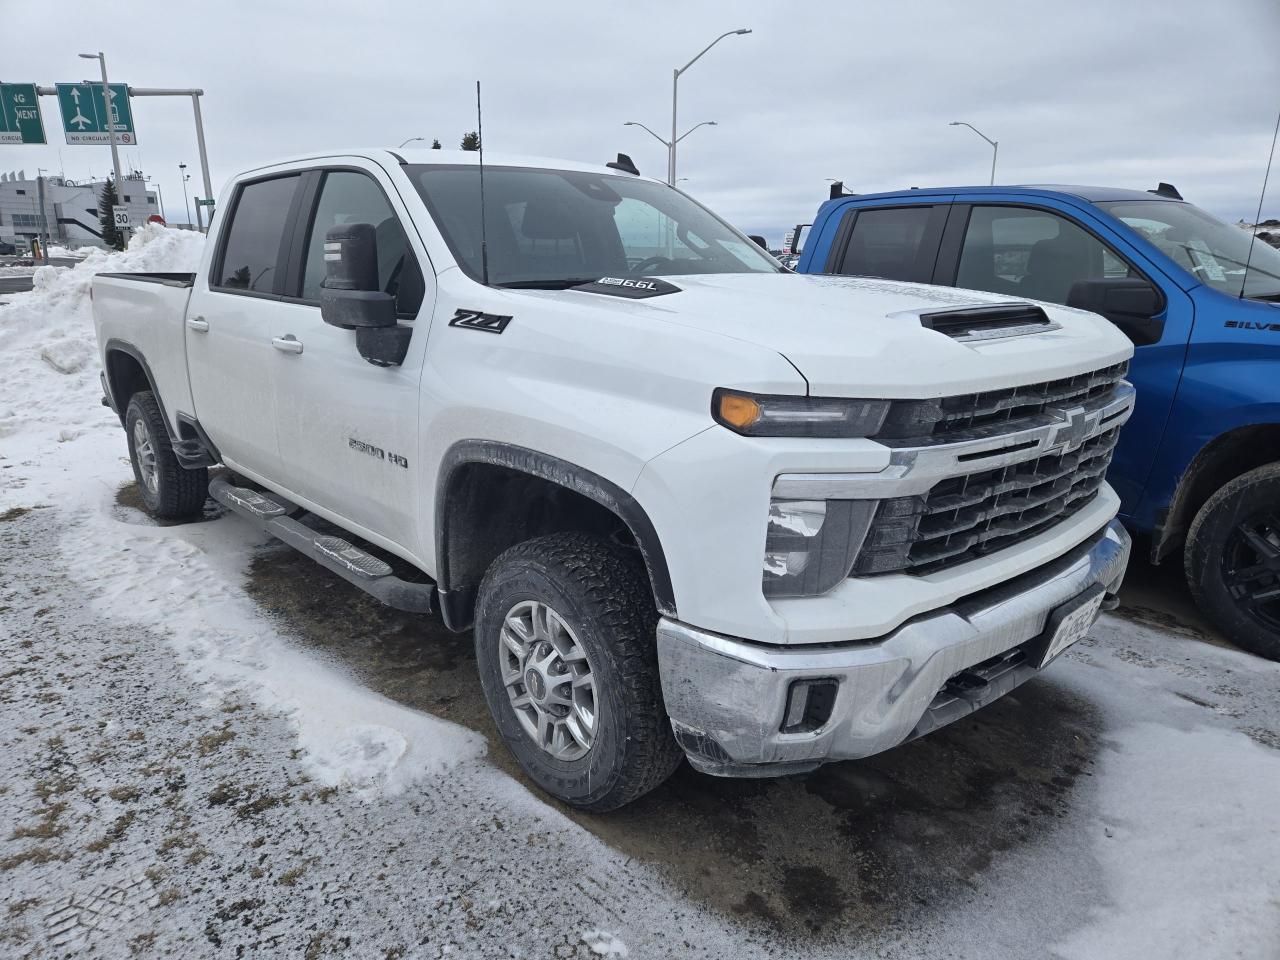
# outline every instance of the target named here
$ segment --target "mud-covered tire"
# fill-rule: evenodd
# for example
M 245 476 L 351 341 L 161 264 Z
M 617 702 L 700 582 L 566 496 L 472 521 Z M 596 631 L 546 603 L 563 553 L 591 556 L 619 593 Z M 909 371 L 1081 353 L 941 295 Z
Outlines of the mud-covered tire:
M 147 510 L 158 518 L 168 520 L 192 518 L 201 514 L 208 492 L 208 472 L 206 468 L 187 470 L 180 465 L 174 453 L 166 424 L 154 395 L 149 391 L 139 391 L 132 396 L 126 410 L 124 423 L 131 463 L 142 501 Z
M 542 789 L 573 807 L 599 812 L 617 809 L 656 788 L 674 772 L 683 755 L 674 738 L 662 699 L 655 640 L 657 614 L 648 580 L 641 565 L 619 548 L 589 535 L 566 533 L 539 537 L 508 549 L 491 564 L 479 589 L 474 635 L 480 680 L 500 735 L 520 765 Z M 563 761 L 540 747 L 520 723 L 501 673 L 501 633 L 509 612 L 530 600 L 552 607 L 586 653 L 595 682 L 596 727 L 593 740 L 583 757 Z
M 1191 592 L 1200 608 L 1234 643 L 1261 656 L 1280 661 L 1280 463 L 1259 467 L 1225 484 L 1201 508 L 1191 526 L 1184 551 L 1185 572 Z

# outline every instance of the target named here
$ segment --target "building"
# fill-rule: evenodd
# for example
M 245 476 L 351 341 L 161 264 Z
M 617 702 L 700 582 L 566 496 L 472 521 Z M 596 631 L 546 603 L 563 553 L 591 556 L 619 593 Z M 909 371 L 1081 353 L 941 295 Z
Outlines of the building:
M 27 179 L 23 171 L 0 175 L 0 240 L 26 249 L 36 237 L 47 236 L 50 242 L 68 247 L 103 246 L 98 209 L 105 180 L 77 182 L 53 175 Z M 128 210 L 132 226 L 140 226 L 151 216 L 160 213 L 155 192 L 148 190 L 146 180 L 141 172 L 133 172 L 123 178 L 120 191 L 122 204 Z

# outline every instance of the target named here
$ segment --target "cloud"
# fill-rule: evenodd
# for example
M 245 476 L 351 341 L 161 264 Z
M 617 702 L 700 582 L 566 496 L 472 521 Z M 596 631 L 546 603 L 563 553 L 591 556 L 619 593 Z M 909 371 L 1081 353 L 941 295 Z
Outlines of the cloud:
M 418 135 L 452 146 L 474 125 L 474 80 L 483 81 L 488 149 L 601 162 L 626 151 L 647 174 L 665 174 L 665 149 L 627 119 L 670 133 L 671 73 L 722 31 L 748 26 L 754 33 L 724 40 L 680 78 L 680 130 L 706 119 L 719 124 L 696 131 L 679 148 L 681 186 L 742 227 L 772 234 L 811 217 L 833 176 L 857 191 L 986 182 L 991 149 L 972 132 L 947 122 L 966 119 L 1000 142 L 998 179 L 1005 182 L 1077 182 L 1146 188 L 1163 179 L 1214 212 L 1230 219 L 1253 216 L 1280 95 L 1280 6 L 1272 0 L 1225 0 L 1215 5 L 1179 0 L 1159 4 L 998 2 L 712 3 L 368 3 L 270 2 L 206 5 L 136 2 L 126 12 L 76 0 L 60 5 L 56 21 L 39 5 L 17 5 L 5 12 L 6 34 L 26 39 L 6 51 L 6 80 L 80 80 L 88 68 L 74 55 L 105 45 L 113 79 L 139 86 L 201 86 L 215 190 L 235 171 L 278 157 L 348 145 L 392 145 Z M 140 146 L 126 158 L 161 180 L 171 212 L 181 192 L 176 163 L 197 164 L 189 101 L 151 99 L 135 103 Z M 60 168 L 57 105 L 42 102 L 50 147 L 0 147 L 0 168 Z M 106 149 L 60 145 L 68 176 L 109 169 Z M 1280 215 L 1280 186 L 1266 208 Z

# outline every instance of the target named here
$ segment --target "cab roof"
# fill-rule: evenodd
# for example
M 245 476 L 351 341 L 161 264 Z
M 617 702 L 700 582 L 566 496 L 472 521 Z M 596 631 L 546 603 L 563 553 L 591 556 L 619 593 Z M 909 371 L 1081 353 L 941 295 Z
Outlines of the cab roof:
M 347 147 L 307 153 L 274 160 L 258 165 L 250 171 L 290 164 L 321 162 L 329 158 L 348 157 L 361 157 L 376 159 L 386 165 L 413 164 L 479 165 L 479 151 L 446 150 L 415 147 L 410 148 L 390 147 Z M 603 162 L 595 164 L 563 159 L 485 151 L 485 167 L 520 167 L 570 171 L 629 177 L 634 175 L 608 166 Z M 657 182 L 666 182 L 642 175 L 638 178 Z
M 1124 201 L 1154 201 L 1179 202 L 1169 197 L 1158 195 L 1149 191 L 1122 188 L 1060 184 L 1023 184 L 1019 185 L 944 186 L 898 190 L 867 194 L 848 194 L 845 198 L 870 199 L 908 196 L 966 194 L 988 195 L 1033 192 L 1039 194 L 1051 194 L 1068 195 L 1087 202 Z

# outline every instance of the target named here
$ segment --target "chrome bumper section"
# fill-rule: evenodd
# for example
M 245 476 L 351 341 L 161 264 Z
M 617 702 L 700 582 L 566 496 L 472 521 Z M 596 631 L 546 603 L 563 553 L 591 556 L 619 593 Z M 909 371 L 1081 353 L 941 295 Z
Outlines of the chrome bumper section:
M 914 618 L 879 640 L 834 645 L 793 647 L 763 645 L 714 634 L 663 617 L 658 624 L 657 641 L 665 703 L 677 737 L 696 769 L 723 776 L 773 776 L 810 770 L 827 761 L 868 757 L 949 723 L 1008 692 L 1038 671 L 1018 648 L 1040 639 L 1051 611 L 1099 583 L 1111 599 L 1119 589 L 1128 560 L 1131 539 L 1115 520 L 1089 540 L 1029 573 L 966 598 L 949 607 Z M 792 683 L 807 679 L 834 680 L 838 686 L 829 718 L 814 730 L 782 733 Z

